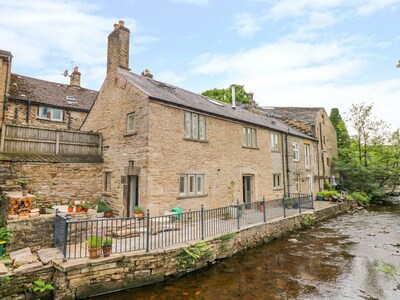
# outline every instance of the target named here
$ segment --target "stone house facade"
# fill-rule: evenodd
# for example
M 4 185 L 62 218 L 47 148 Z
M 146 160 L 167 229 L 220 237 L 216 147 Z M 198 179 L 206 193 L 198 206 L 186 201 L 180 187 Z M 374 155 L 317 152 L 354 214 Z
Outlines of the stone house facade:
M 305 132 L 314 137 L 318 140 L 318 145 L 313 151 L 314 159 L 317 164 L 318 170 L 317 178 L 319 190 L 322 190 L 324 182 L 332 183 L 332 175 L 335 175 L 332 170 L 332 160 L 338 155 L 337 142 L 337 136 L 336 131 L 330 120 L 328 115 L 323 107 L 264 107 L 260 109 L 269 116 L 279 119 L 289 125 Z
M 63 129 L 79 130 L 97 95 L 97 91 L 87 89 L 80 87 L 81 74 L 76 66 L 70 77 L 70 85 L 46 81 L 17 74 L 11 73 L 12 61 L 12 57 L 11 52 L 0 50 L 0 128 L 3 122 L 13 124 L 37 126 L 37 127 Z
M 239 201 L 247 203 L 261 200 L 264 195 L 267 200 L 278 198 L 289 192 L 316 193 L 318 187 L 314 180 L 317 170 L 317 165 L 312 151 L 317 148 L 317 139 L 276 119 L 262 115 L 258 115 L 240 107 L 235 107 L 153 79 L 149 71 L 137 75 L 129 71 L 129 29 L 121 22 L 116 24 L 108 39 L 107 77 L 90 112 L 82 126 L 82 130 L 100 132 L 103 137 L 103 195 L 119 215 L 130 216 L 134 206 L 139 205 L 155 214 L 162 214 L 174 207 L 180 207 L 184 210 L 199 210 L 202 204 L 207 208 L 222 207 Z

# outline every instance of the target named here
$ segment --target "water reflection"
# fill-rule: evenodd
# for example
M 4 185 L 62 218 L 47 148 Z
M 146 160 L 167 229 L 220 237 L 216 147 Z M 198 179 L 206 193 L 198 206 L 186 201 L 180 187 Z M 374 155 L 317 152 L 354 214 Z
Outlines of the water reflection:
M 365 299 L 370 296 L 381 299 L 400 299 L 400 291 L 394 290 L 395 282 L 376 270 L 376 261 L 383 261 L 400 266 L 400 256 L 391 255 L 400 249 L 389 244 L 400 241 L 400 207 L 393 206 L 372 207 L 369 212 L 363 212 L 352 215 L 347 214 L 325 222 L 312 229 L 278 240 L 223 261 L 206 269 L 187 275 L 176 280 L 171 279 L 166 282 L 123 292 L 102 296 L 94 299 L 238 299 Z

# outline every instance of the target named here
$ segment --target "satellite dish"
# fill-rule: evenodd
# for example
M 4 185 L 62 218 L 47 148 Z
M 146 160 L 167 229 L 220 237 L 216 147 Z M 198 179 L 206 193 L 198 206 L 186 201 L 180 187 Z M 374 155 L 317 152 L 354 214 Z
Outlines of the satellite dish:
M 68 76 L 68 70 L 66 70 L 60 75 L 64 75 L 62 76 L 66 77 Z

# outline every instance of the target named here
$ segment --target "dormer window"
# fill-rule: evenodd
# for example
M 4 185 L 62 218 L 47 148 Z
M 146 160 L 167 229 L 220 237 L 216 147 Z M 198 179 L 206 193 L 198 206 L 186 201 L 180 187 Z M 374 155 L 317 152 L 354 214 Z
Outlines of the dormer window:
M 68 103 L 77 103 L 77 99 L 75 97 L 71 96 L 66 96 L 66 99 Z
M 44 107 L 40 106 L 39 109 L 38 118 L 53 121 L 63 121 L 63 110 L 54 108 Z

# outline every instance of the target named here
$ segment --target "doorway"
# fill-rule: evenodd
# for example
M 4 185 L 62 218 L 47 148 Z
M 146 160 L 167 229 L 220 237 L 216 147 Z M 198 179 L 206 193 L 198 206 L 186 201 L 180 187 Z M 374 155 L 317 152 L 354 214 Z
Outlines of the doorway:
M 139 177 L 135 175 L 129 175 L 127 179 L 128 179 L 128 191 L 127 195 L 128 195 L 126 211 L 127 211 L 127 217 L 131 217 L 135 206 L 139 206 Z
M 243 202 L 245 203 L 245 207 L 248 209 L 251 208 L 251 203 L 253 200 L 253 176 L 249 175 L 245 175 L 247 176 L 243 176 Z

